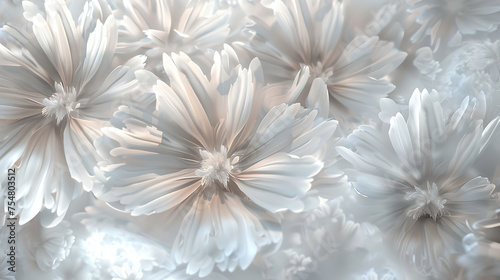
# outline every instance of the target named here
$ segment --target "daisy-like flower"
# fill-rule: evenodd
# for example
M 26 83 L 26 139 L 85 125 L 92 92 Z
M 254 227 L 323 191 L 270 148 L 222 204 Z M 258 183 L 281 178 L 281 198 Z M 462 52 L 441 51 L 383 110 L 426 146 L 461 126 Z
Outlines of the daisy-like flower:
M 171 0 L 149 0 L 143 1 L 123 0 L 123 7 L 119 9 L 123 16 L 120 23 L 118 51 L 127 57 L 131 54 L 141 54 L 145 53 L 148 58 L 147 67 L 157 73 L 162 73 L 162 54 L 181 51 L 192 56 L 196 55 L 201 60 L 206 60 L 204 53 L 209 49 L 220 49 L 229 34 L 229 19 L 232 13 L 227 9 L 220 9 L 216 1 L 194 0 L 181 1 Z
M 496 1 L 484 0 L 406 0 L 410 6 L 409 11 L 418 15 L 416 20 L 421 26 L 411 38 L 413 43 L 419 42 L 427 36 L 430 36 L 431 45 L 435 52 L 439 49 L 445 50 L 449 47 L 455 47 L 460 44 L 464 35 L 468 35 L 475 34 L 479 31 L 483 31 L 490 32 L 495 30 L 500 23 L 500 3 Z
M 99 151 L 109 162 L 101 167 L 109 178 L 103 186 L 100 197 L 119 209 L 131 212 L 133 216 L 164 212 L 174 221 L 163 227 L 166 232 L 171 231 L 175 237 L 172 254 L 179 265 L 187 262 L 187 274 L 208 275 L 216 264 L 220 270 L 232 271 L 237 267 L 247 269 L 260 247 L 280 242 L 279 215 L 273 214 L 285 210 L 300 212 L 305 208 L 302 199 L 310 188 L 312 179 L 324 165 L 312 156 L 334 132 L 337 121 L 324 121 L 317 118 L 317 111 L 301 108 L 299 104 L 290 105 L 284 104 L 278 105 L 269 110 L 263 103 L 263 93 L 258 89 L 262 78 L 261 67 L 258 59 L 253 60 L 248 69 L 242 68 L 233 50 L 226 46 L 224 51 L 215 54 L 210 79 L 206 77 L 198 66 L 185 54 L 164 55 L 164 67 L 170 81 L 170 86 L 159 80 L 154 89 L 157 97 L 156 108 L 144 110 L 122 106 L 115 116 L 121 127 L 103 129 L 105 136 L 96 144 Z
M 0 122 L 2 126 L 0 130 L 0 167 L 4 170 L 14 166 L 18 167 L 16 197 L 19 209 L 20 224 L 24 224 L 40 212 L 42 225 L 52 226 L 62 219 L 70 203 L 83 189 L 90 190 L 93 185 L 94 168 L 99 158 L 92 144 L 101 134 L 100 128 L 107 125 L 109 119 L 121 100 L 135 93 L 140 86 L 133 72 L 143 67 L 143 61 L 138 58 L 131 59 L 128 66 L 111 67 L 116 45 L 117 28 L 113 18 L 94 18 L 88 11 L 97 9 L 98 2 L 87 2 L 84 11 L 77 20 L 73 18 L 65 2 L 61 0 L 47 0 L 43 12 L 31 2 L 23 1 L 24 15 L 29 22 L 28 30 L 24 31 L 15 25 L 5 25 L 2 30 L 5 36 L 0 45 Z
M 468 172 L 477 157 L 486 146 L 498 124 L 498 117 L 484 128 L 481 116 L 484 112 L 484 107 L 477 104 L 478 100 L 466 97 L 459 108 L 449 116 L 444 115 L 437 92 L 431 92 L 415 90 L 409 102 L 409 112 L 406 118 L 399 112 L 390 118 L 390 124 L 383 124 L 379 127 L 364 125 L 349 135 L 346 141 L 353 150 L 343 147 L 338 148 L 339 153 L 357 169 L 348 173 L 355 188 L 361 195 L 366 207 L 364 214 L 385 233 L 393 248 L 397 249 L 402 259 L 411 263 L 423 274 L 441 275 L 453 265 L 450 261 L 450 256 L 461 251 L 460 241 L 468 232 L 466 221 L 473 221 L 483 216 L 496 201 L 492 193 L 495 187 L 487 178 L 473 176 Z
M 463 244 L 466 252 L 459 257 L 458 261 L 460 265 L 466 269 L 466 279 L 476 279 L 481 280 L 496 279 L 500 278 L 500 210 L 497 210 L 495 217 L 477 221 L 473 226 L 473 232 L 464 237 Z
M 350 36 L 349 31 L 344 23 L 343 5 L 338 1 L 317 0 L 319 1 L 279 0 L 269 4 L 270 9 L 264 9 L 261 17 L 250 17 L 255 23 L 246 30 L 251 36 L 249 42 L 236 42 L 236 46 L 261 59 L 264 71 L 270 82 L 284 82 L 288 88 L 298 72 L 306 66 L 310 68 L 311 77 L 310 81 L 319 76 L 328 86 L 330 109 L 330 114 L 337 119 L 342 127 L 348 127 L 357 122 L 366 121 L 367 117 L 376 115 L 373 105 L 377 103 L 381 97 L 386 97 L 394 88 L 393 84 L 383 78 L 403 62 L 406 54 L 394 48 L 393 44 L 382 41 L 377 37 L 369 37 L 365 35 L 356 36 L 351 42 L 345 42 L 342 38 Z M 298 101 L 303 102 L 306 96 L 302 96 Z

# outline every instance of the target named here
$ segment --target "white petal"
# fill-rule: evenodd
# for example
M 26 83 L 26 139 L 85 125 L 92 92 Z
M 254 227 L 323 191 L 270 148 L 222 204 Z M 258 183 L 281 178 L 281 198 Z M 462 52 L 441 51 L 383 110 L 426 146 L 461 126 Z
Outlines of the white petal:
M 281 237 L 276 220 L 267 213 L 241 200 L 233 194 L 229 193 L 214 195 L 210 200 L 200 197 L 196 199 L 183 221 L 174 244 L 173 253 L 178 263 L 188 263 L 187 274 L 199 273 L 200 278 L 211 272 L 216 262 L 221 270 L 234 270 L 235 267 L 228 267 L 227 263 L 234 263 L 245 271 L 252 262 L 260 247 L 279 242 Z
M 252 108 L 253 94 L 252 73 L 245 69 L 239 71 L 237 80 L 231 87 L 229 91 L 226 120 L 225 122 L 227 134 L 226 136 L 227 146 L 230 150 L 233 142 L 246 124 L 247 126 L 247 121 L 250 115 Z
M 306 100 L 306 106 L 314 109 L 318 111 L 318 116 L 323 119 L 327 119 L 329 115 L 329 95 L 328 91 L 327 86 L 321 78 L 316 78 L 313 82 L 309 93 Z
M 21 210 L 20 217 L 20 224 L 25 224 L 30 220 L 44 208 L 51 209 L 53 212 L 52 216 L 63 216 L 73 198 L 73 194 L 77 193 L 75 187 L 75 182 L 71 177 L 64 157 L 63 144 L 54 128 L 49 125 L 47 125 L 34 134 L 27 145 L 22 158 L 19 168 L 18 176 L 19 188 L 16 195 L 18 199 Z
M 94 170 L 100 158 L 94 148 L 93 143 L 96 139 L 102 135 L 100 128 L 103 126 L 100 123 L 83 120 L 72 119 L 64 130 L 64 150 L 67 163 L 72 177 L 83 184 L 84 189 L 87 191 L 91 190 L 93 186 L 94 174 Z
M 278 153 L 263 160 L 245 170 L 237 176 L 236 182 L 241 191 L 247 195 L 251 200 L 260 206 L 272 212 L 284 210 L 290 210 L 296 212 L 303 210 L 304 206 L 300 199 L 311 188 L 312 177 L 320 171 L 322 164 L 312 157 L 303 157 L 301 158 L 283 153 Z
M 408 127 L 403 117 L 399 112 L 397 115 L 391 118 L 390 125 L 391 125 L 388 133 L 393 147 L 395 152 L 401 161 L 405 164 L 407 168 L 411 169 L 415 167 L 415 164 L 413 158 L 414 153 L 412 149 L 412 140 L 409 132 Z

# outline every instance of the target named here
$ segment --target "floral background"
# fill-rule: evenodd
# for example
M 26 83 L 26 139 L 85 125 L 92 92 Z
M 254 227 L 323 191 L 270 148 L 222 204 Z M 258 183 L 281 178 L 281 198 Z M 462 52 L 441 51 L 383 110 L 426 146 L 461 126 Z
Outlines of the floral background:
M 0 1 L 0 117 L 1 245 L 0 279 L 126 279 L 130 280 L 231 279 L 500 279 L 500 132 L 500 1 L 494 0 L 59 0 Z M 12 219 L 16 220 L 16 273 L 10 272 L 8 238 Z M 9 197 L 8 169 L 15 168 L 15 198 Z

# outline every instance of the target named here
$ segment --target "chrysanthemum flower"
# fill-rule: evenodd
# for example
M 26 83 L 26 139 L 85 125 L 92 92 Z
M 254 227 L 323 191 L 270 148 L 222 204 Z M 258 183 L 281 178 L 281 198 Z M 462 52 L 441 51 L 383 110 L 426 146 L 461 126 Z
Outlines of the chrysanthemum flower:
M 175 237 L 172 253 L 178 264 L 187 263 L 187 274 L 208 275 L 216 264 L 220 269 L 232 271 L 237 267 L 244 269 L 249 266 L 261 246 L 278 243 L 281 239 L 277 212 L 288 210 L 299 212 L 305 207 L 301 199 L 311 187 L 312 179 L 324 165 L 312 156 L 334 132 L 337 122 L 319 120 L 315 110 L 301 108 L 299 104 L 290 105 L 284 104 L 278 105 L 269 110 L 262 103 L 264 95 L 258 88 L 262 78 L 261 67 L 258 59 L 253 60 L 248 69 L 241 68 L 233 50 L 227 47 L 224 51 L 215 55 L 210 78 L 206 77 L 197 65 L 185 54 L 164 55 L 164 67 L 170 81 L 170 86 L 159 80 L 154 89 L 157 97 L 156 108 L 144 110 L 132 107 L 121 107 L 114 122 L 123 126 L 103 129 L 105 136 L 97 144 L 99 152 L 108 159 L 102 167 L 108 177 L 99 197 L 108 201 L 112 206 L 135 215 L 144 215 L 166 211 L 174 223 L 160 225 L 168 232 L 173 232 Z
M 479 31 L 485 31 L 490 32 L 495 30 L 500 23 L 500 3 L 496 1 L 486 0 L 406 0 L 410 6 L 409 12 L 418 14 L 417 21 L 421 26 L 411 38 L 414 43 L 423 40 L 426 36 L 430 36 L 431 45 L 434 50 L 442 49 L 445 50 L 450 47 L 456 47 L 461 43 L 463 35 L 469 35 L 474 34 Z
M 25 18 L 29 21 L 29 29 L 25 31 L 13 25 L 3 26 L 5 37 L 0 46 L 0 121 L 2 125 L 0 132 L 0 169 L 5 170 L 14 166 L 18 167 L 16 200 L 19 210 L 20 224 L 26 223 L 41 211 L 41 222 L 46 226 L 53 225 L 62 219 L 72 199 L 80 193 L 83 187 L 88 190 L 92 188 L 95 167 L 98 157 L 92 142 L 101 135 L 100 128 L 105 125 L 122 98 L 137 91 L 138 83 L 133 71 L 142 67 L 142 61 L 136 58 L 130 61 L 130 66 L 111 67 L 115 50 L 117 29 L 113 18 L 109 17 L 105 19 L 94 18 L 92 13 L 83 12 L 78 19 L 74 19 L 63 0 L 47 0 L 42 12 L 32 2 L 24 1 Z M 88 2 L 86 10 L 98 2 Z
M 483 216 L 496 201 L 492 194 L 495 186 L 489 183 L 488 179 L 471 174 L 469 170 L 478 156 L 487 144 L 499 122 L 497 118 L 485 127 L 481 118 L 483 107 L 476 104 L 476 99 L 465 98 L 460 107 L 450 116 L 444 116 L 437 91 L 430 92 L 416 90 L 410 99 L 408 116 L 406 118 L 399 112 L 390 118 L 390 125 L 384 124 L 380 127 L 365 125 L 356 130 L 346 139 L 353 150 L 343 147 L 338 148 L 339 153 L 357 168 L 348 173 L 356 190 L 363 196 L 366 208 L 364 213 L 376 225 L 387 233 L 388 241 L 400 253 L 400 257 L 416 266 L 421 273 L 426 274 L 442 275 L 451 264 L 449 256 L 461 252 L 460 240 L 468 232 L 466 221 L 472 221 Z
M 118 52 L 128 57 L 132 54 L 145 54 L 148 58 L 148 69 L 160 73 L 162 69 L 162 54 L 181 51 L 191 56 L 198 55 L 203 61 L 205 53 L 208 49 L 221 49 L 229 33 L 229 19 L 231 15 L 230 10 L 220 9 L 215 1 L 195 0 L 180 1 L 172 0 L 150 0 L 142 1 L 124 0 L 122 9 L 118 12 L 123 14 L 120 25 Z
M 351 127 L 356 123 L 376 115 L 376 110 L 372 105 L 377 103 L 381 97 L 386 97 L 394 88 L 393 84 L 383 78 L 403 62 L 406 54 L 394 48 L 392 43 L 380 41 L 378 37 L 369 37 L 364 35 L 356 36 L 351 42 L 345 42 L 343 38 L 352 35 L 344 24 L 343 5 L 338 1 L 319 0 L 319 1 L 282 0 L 269 3 L 270 10 L 265 8 L 260 17 L 250 17 L 255 23 L 246 30 L 251 36 L 249 43 L 239 42 L 234 45 L 242 48 L 252 55 L 260 58 L 267 78 L 270 82 L 287 82 L 288 87 L 299 71 L 307 65 L 310 69 L 311 77 L 310 81 L 318 77 L 322 78 L 328 87 L 330 108 L 330 115 L 336 118 L 342 127 Z M 298 101 L 303 102 L 305 98 L 303 97 Z

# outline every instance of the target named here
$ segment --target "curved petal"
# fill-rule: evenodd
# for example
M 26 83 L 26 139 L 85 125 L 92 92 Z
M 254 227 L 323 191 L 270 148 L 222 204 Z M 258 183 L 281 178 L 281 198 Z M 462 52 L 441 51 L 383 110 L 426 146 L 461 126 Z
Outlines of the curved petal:
M 102 135 L 101 128 L 103 125 L 97 122 L 92 122 L 84 120 L 71 119 L 64 130 L 63 136 L 64 150 L 67 163 L 72 177 L 77 181 L 82 183 L 85 190 L 88 191 L 92 189 L 94 178 L 94 169 L 97 165 L 100 159 L 93 145 L 93 142 Z
M 24 151 L 19 167 L 18 178 L 18 191 L 16 194 L 20 209 L 20 224 L 24 224 L 28 222 L 44 208 L 50 209 L 53 216 L 63 216 L 68 208 L 73 196 L 80 191 L 81 186 L 72 179 L 69 172 L 63 150 L 63 143 L 55 128 L 50 125 L 46 125 L 33 134 Z
M 312 177 L 320 171 L 323 165 L 314 158 L 309 156 L 301 158 L 283 153 L 278 153 L 262 160 L 245 170 L 236 176 L 235 181 L 241 191 L 258 205 L 272 212 L 284 210 L 290 210 L 296 212 L 303 210 L 304 206 L 300 198 L 311 188 Z
M 199 197 L 194 201 L 192 206 L 182 222 L 173 247 L 173 255 L 178 263 L 188 263 L 187 270 L 188 275 L 198 273 L 202 277 L 210 273 L 216 264 L 222 271 L 228 270 L 233 271 L 237 266 L 245 271 L 251 263 L 261 247 L 266 245 L 281 242 L 281 232 L 276 220 L 269 213 L 243 201 L 233 194 L 229 193 L 220 193 L 209 199 Z

